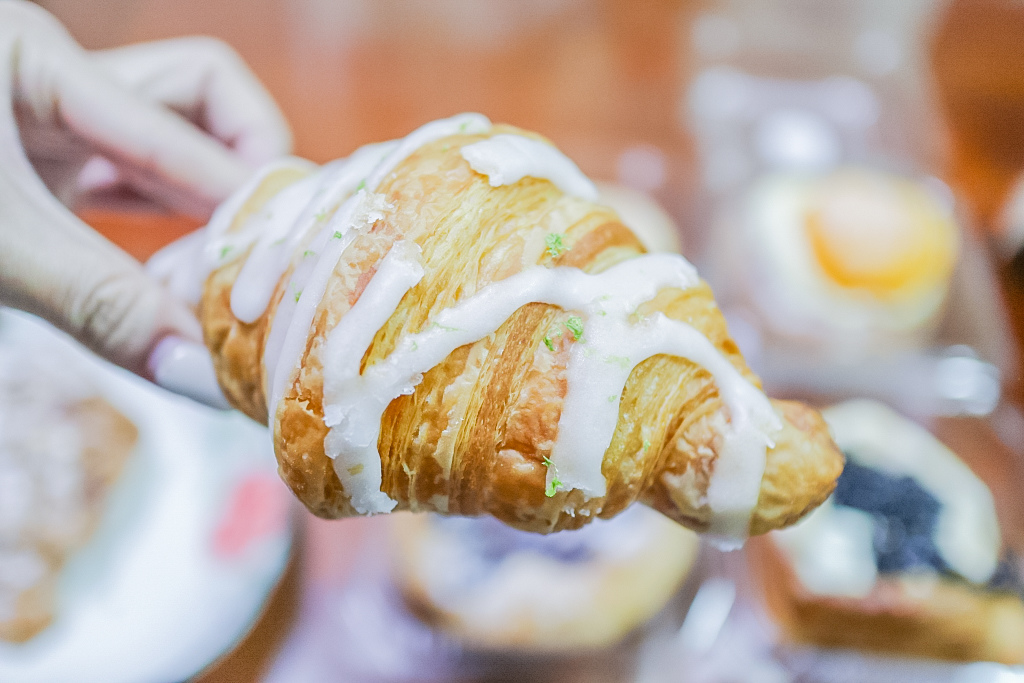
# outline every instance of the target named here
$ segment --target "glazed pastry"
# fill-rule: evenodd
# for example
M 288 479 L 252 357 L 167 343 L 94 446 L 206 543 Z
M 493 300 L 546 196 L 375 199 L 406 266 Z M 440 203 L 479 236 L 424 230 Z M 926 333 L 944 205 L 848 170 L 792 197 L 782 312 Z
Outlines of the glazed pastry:
M 396 548 L 394 564 L 397 583 L 415 613 L 471 649 L 564 652 L 614 645 L 661 610 L 680 587 L 695 559 L 698 543 L 696 535 L 643 506 L 633 506 L 613 520 L 598 520 L 584 528 L 545 536 L 519 531 L 487 518 L 472 519 L 423 515 L 395 516 Z
M 924 429 L 878 403 L 863 400 L 847 402 L 824 412 L 848 460 L 833 497 L 798 525 L 771 535 L 753 549 L 756 566 L 762 576 L 768 605 L 792 640 L 832 647 L 856 648 L 943 659 L 1024 663 L 1024 586 L 1019 562 L 1002 547 L 991 493 L 966 465 Z
M 97 525 L 109 493 L 134 446 L 137 435 L 134 425 L 102 398 L 70 366 L 68 359 L 47 355 L 47 360 L 11 345 L 0 345 L 0 640 L 26 641 L 47 626 L 54 617 L 57 582 L 60 570 L 71 554 L 87 542 Z
M 762 312 L 767 325 L 774 333 L 791 341 L 818 344 L 825 353 L 847 353 L 859 348 L 892 350 L 893 345 L 905 347 L 919 344 L 936 323 L 946 298 L 959 252 L 960 234 L 948 205 L 935 190 L 918 181 L 864 167 L 844 167 L 822 175 L 774 174 L 762 178 L 751 188 L 745 200 L 741 229 L 745 257 L 755 260 L 742 268 L 751 277 L 749 298 Z
M 709 290 L 686 260 L 675 254 L 648 254 L 612 210 L 597 203 L 597 188 L 565 157 L 539 136 L 468 114 L 427 124 L 402 140 L 368 146 L 321 168 L 297 159 L 271 164 L 216 212 L 202 239 L 208 270 L 198 311 L 223 390 L 233 405 L 272 427 L 281 476 L 312 512 L 329 518 L 409 509 L 470 516 L 488 514 L 521 529 L 545 532 L 578 527 L 597 517 L 611 517 L 638 499 L 691 528 L 737 540 L 794 522 L 829 495 L 843 462 L 817 412 L 798 403 L 768 401 L 734 345 Z

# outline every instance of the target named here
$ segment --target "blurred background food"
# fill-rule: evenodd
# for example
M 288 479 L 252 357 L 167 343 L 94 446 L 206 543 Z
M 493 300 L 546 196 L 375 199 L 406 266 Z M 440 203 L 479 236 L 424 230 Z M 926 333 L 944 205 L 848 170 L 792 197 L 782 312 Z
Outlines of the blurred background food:
M 759 574 L 769 607 L 791 640 L 830 647 L 855 648 L 958 661 L 989 660 L 1017 665 L 1024 657 L 1024 584 L 1019 556 L 1003 544 L 991 492 L 951 451 L 927 431 L 882 404 L 864 400 L 852 400 L 825 409 L 825 415 L 848 462 L 831 500 L 792 529 L 776 533 L 750 550 L 755 572 Z
M 447 518 L 436 516 L 399 515 L 396 519 L 395 573 L 398 586 L 412 610 L 471 649 L 541 653 L 572 652 L 614 646 L 660 611 L 680 587 L 693 564 L 698 544 L 696 535 L 643 506 L 634 506 L 612 520 L 597 520 L 580 530 L 544 536 L 514 529 L 491 519 Z
M 875 435 L 887 419 L 884 441 L 915 432 L 915 462 L 963 462 L 993 502 L 1003 560 L 1024 549 L 1022 391 L 1019 363 L 1024 326 L 1024 198 L 1024 5 L 1013 0 L 693 0 L 178 0 L 44 0 L 44 4 L 89 49 L 199 32 L 228 41 L 264 80 L 294 127 L 296 153 L 321 163 L 345 155 L 363 143 L 401 136 L 429 119 L 471 110 L 545 134 L 602 185 L 606 197 L 655 249 L 681 249 L 712 283 L 735 338 L 772 393 L 812 398 L 823 406 L 866 397 L 887 404 L 855 432 Z M 788 560 L 766 543 L 745 557 L 706 547 L 675 598 L 656 587 L 629 602 L 648 606 L 619 625 L 651 621 L 605 647 L 539 655 L 528 648 L 483 653 L 453 615 L 410 581 L 429 564 L 409 548 L 450 533 L 474 555 L 482 545 L 517 546 L 485 525 L 454 533 L 447 524 L 417 519 L 414 545 L 386 543 L 402 520 L 350 520 L 338 525 L 305 518 L 297 563 L 251 636 L 198 680 L 240 681 L 629 680 L 654 681 L 1024 681 L 1024 674 L 1005 668 L 904 658 L 924 651 L 893 638 L 887 658 L 859 652 L 855 640 L 794 646 L 795 619 L 778 605 L 803 605 L 831 618 L 837 605 L 802 591 Z M 79 207 L 84 218 L 139 259 L 198 225 L 142 207 L 126 213 L 95 205 Z M 896 574 L 913 574 L 916 605 L 927 605 L 972 583 L 926 542 L 925 561 L 896 565 Z M 881 576 L 877 509 L 843 498 L 826 508 L 861 520 L 860 568 Z M 937 525 L 943 495 L 903 482 L 922 505 L 894 512 L 901 524 Z M 969 660 L 982 650 L 951 650 L 934 623 L 918 634 L 933 657 Z M 861 618 L 867 598 L 860 594 L 839 606 L 845 619 Z M 664 560 L 662 577 L 687 573 L 678 555 Z M 784 593 L 767 610 L 759 586 L 765 583 Z M 818 561 L 831 560 L 825 540 L 807 542 Z M 999 603 L 1019 611 L 1019 592 L 1003 591 Z M 872 469 L 854 489 L 882 480 Z M 970 510 L 990 521 L 990 508 L 975 503 Z
M 25 642 L 53 621 L 56 599 L 57 575 L 72 553 L 88 543 L 106 507 L 107 499 L 137 441 L 137 430 L 133 423 L 101 397 L 72 358 L 51 347 L 48 358 L 35 349 L 8 342 L 0 346 L 0 567 L 0 640 Z
M 276 475 L 276 465 L 263 431 L 240 415 L 214 412 L 168 394 L 129 373 L 98 360 L 48 324 L 29 315 L 0 308 L 0 681 L 76 681 L 90 683 L 184 680 L 218 660 L 251 630 L 288 564 L 292 534 L 292 499 Z

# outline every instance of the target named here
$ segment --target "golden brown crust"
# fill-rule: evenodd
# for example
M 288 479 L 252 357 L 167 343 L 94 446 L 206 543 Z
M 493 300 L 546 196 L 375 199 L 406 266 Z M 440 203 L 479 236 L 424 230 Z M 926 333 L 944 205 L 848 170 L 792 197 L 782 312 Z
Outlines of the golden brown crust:
M 694 529 L 705 529 L 711 514 L 703 498 L 714 463 L 723 405 L 711 376 L 699 366 L 677 357 L 657 356 L 635 368 L 623 393 L 618 425 L 602 466 L 608 485 L 607 497 L 583 501 L 578 491 L 545 496 L 543 459 L 550 454 L 564 394 L 569 341 L 556 338 L 552 352 L 541 341 L 549 329 L 569 315 L 552 305 L 530 304 L 517 311 L 492 336 L 454 351 L 444 362 L 427 372 L 413 394 L 395 399 L 385 412 L 378 443 L 385 491 L 401 508 L 471 515 L 487 513 L 520 528 L 542 532 L 581 526 L 595 514 L 612 516 L 638 498 Z M 565 195 L 549 182 L 529 177 L 510 186 L 492 187 L 463 160 L 457 149 L 487 136 L 457 135 L 426 145 L 406 159 L 378 188 L 390 207 L 383 218 L 346 248 L 317 310 L 302 361 L 271 420 L 282 477 L 313 513 L 328 518 L 354 514 L 324 449 L 321 358 L 326 335 L 358 297 L 371 272 L 398 238 L 420 245 L 425 274 L 377 334 L 363 361 L 364 367 L 386 358 L 402 335 L 419 332 L 432 316 L 485 286 L 536 264 L 577 266 L 593 273 L 644 252 L 641 244 L 610 209 Z M 778 446 L 769 452 L 767 471 L 752 529 L 756 533 L 788 524 L 829 495 L 843 462 L 817 412 L 796 404 L 777 404 L 785 424 Z M 215 272 L 206 283 L 201 315 L 226 395 L 233 403 L 258 420 L 266 414 L 261 377 L 261 351 L 274 307 L 252 325 L 244 325 L 230 315 L 230 288 L 240 266 L 231 264 Z M 749 379 L 757 383 L 731 339 L 707 285 L 685 290 L 664 290 L 639 313 L 661 312 L 695 326 Z M 563 232 L 570 249 L 554 258 L 545 251 L 544 237 Z M 279 283 L 278 300 L 288 276 Z
M 966 583 L 935 577 L 880 578 L 870 595 L 863 600 L 815 595 L 802 586 L 792 567 L 769 536 L 750 543 L 750 558 L 760 578 L 766 604 L 790 641 L 827 647 L 852 648 L 901 655 L 963 661 L 993 661 L 1008 664 L 1024 664 L 1024 604 L 1016 594 L 979 589 Z
M 32 549 L 46 564 L 46 573 L 40 581 L 18 595 L 13 618 L 0 621 L 0 640 L 15 642 L 26 642 L 50 624 L 54 615 L 58 573 L 71 553 L 88 541 L 100 519 L 107 494 L 120 475 L 137 440 L 137 430 L 134 424 L 102 398 L 89 398 L 73 404 L 67 411 L 67 419 L 75 423 L 82 445 L 81 459 L 84 479 L 81 485 L 84 497 L 83 508 L 85 515 L 62 526 L 66 533 L 50 534 L 33 539 L 35 543 Z

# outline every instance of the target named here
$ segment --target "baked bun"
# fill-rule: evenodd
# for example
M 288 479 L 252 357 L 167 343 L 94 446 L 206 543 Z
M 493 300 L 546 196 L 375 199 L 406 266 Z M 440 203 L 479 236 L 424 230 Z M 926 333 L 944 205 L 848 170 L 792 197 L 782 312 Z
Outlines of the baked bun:
M 845 166 L 821 174 L 771 172 L 755 182 L 742 200 L 734 246 L 720 245 L 718 258 L 735 251 L 738 257 L 732 276 L 747 289 L 742 295 L 761 315 L 766 331 L 790 347 L 801 348 L 827 358 L 889 353 L 898 348 L 917 348 L 926 343 L 942 316 L 960 251 L 961 234 L 948 200 L 929 183 L 867 167 Z
M 416 614 L 469 649 L 542 653 L 570 652 L 612 646 L 657 614 L 678 590 L 693 564 L 699 544 L 696 535 L 643 506 L 633 506 L 612 520 L 598 520 L 584 528 L 545 536 L 515 530 L 492 519 L 470 519 L 423 515 L 400 515 L 395 518 L 396 537 L 395 570 L 398 586 Z

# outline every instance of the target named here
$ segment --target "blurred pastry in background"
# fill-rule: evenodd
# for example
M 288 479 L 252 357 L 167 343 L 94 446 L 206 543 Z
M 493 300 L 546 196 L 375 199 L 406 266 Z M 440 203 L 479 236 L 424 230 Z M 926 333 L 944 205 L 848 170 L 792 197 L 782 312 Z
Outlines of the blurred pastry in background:
M 1003 547 L 992 496 L 986 485 L 952 452 L 926 430 L 877 402 L 856 399 L 825 410 L 825 415 L 848 461 L 832 498 L 800 524 L 767 537 L 751 553 L 764 587 L 767 606 L 791 641 L 829 647 L 852 648 L 959 661 L 1024 662 L 1024 585 L 1020 563 L 1014 554 Z
M 431 515 L 402 515 L 395 519 L 396 535 L 395 572 L 399 587 L 415 614 L 471 649 L 541 653 L 562 653 L 595 649 L 616 644 L 663 609 L 684 582 L 699 549 L 696 535 L 647 508 L 636 504 L 613 520 L 597 520 L 581 529 L 543 536 L 514 529 L 489 518 L 448 518 Z
M 107 498 L 136 444 L 137 432 L 135 425 L 97 394 L 85 376 L 76 370 L 73 358 L 37 353 L 35 349 L 0 343 L 0 640 L 26 641 L 48 626 L 54 616 L 58 577 L 69 556 L 88 542 L 102 516 Z
M 619 184 L 598 182 L 597 186 L 599 193 L 598 202 L 612 208 L 622 222 L 640 241 L 648 252 L 682 253 L 681 232 L 671 216 L 651 195 Z
M 745 202 L 741 229 L 747 251 L 754 260 L 748 272 L 750 296 L 773 333 L 794 342 L 812 345 L 824 353 L 857 354 L 867 350 L 910 348 L 920 345 L 939 318 L 959 255 L 960 235 L 948 201 L 927 183 L 865 167 L 843 167 L 822 175 L 772 173 L 753 185 Z

